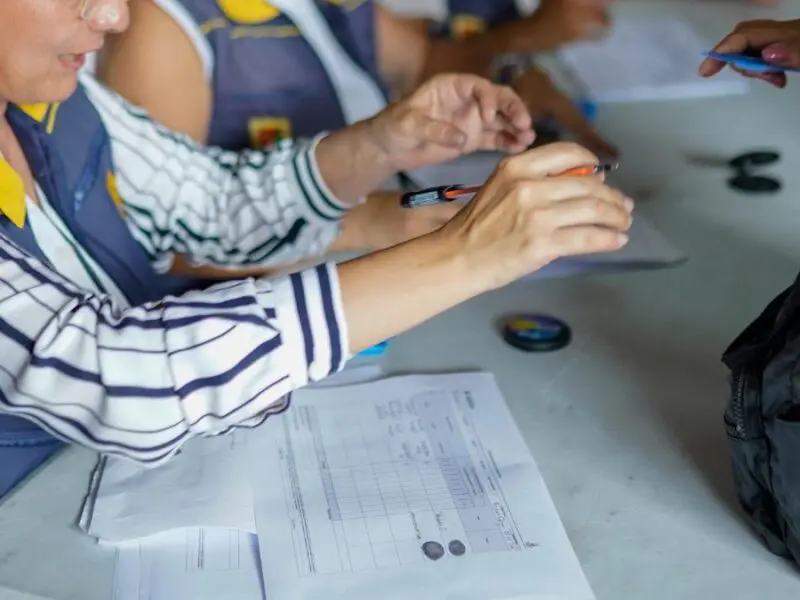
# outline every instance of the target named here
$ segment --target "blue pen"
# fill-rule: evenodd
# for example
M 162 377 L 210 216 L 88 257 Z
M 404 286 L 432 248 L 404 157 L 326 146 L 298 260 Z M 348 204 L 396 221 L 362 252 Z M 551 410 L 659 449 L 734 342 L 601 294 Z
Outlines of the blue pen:
M 796 72 L 800 72 L 800 69 L 775 65 L 769 63 L 759 56 L 755 56 L 744 53 L 721 53 L 714 51 L 704 52 L 704 56 L 735 66 L 743 70 L 758 73 L 783 73 L 789 71 Z

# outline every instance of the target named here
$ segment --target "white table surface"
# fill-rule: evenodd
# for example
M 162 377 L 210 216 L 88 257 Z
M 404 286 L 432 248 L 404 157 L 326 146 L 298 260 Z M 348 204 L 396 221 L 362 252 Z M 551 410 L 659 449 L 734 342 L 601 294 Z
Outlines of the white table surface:
M 543 473 L 579 557 L 599 600 L 794 599 L 800 595 L 800 577 L 788 564 L 770 555 L 741 520 L 732 493 L 722 416 L 726 395 L 725 373 L 718 358 L 727 344 L 800 269 L 800 96 L 799 77 L 783 93 L 759 85 L 747 96 L 728 99 L 610 106 L 602 108 L 599 125 L 622 149 L 624 156 L 617 183 L 640 198 L 638 210 L 690 255 L 688 264 L 673 270 L 521 283 L 477 299 L 394 341 L 386 358 L 387 368 L 403 371 L 480 368 L 494 372 L 513 413 Z M 0 600 L 107 600 L 110 596 L 114 565 L 113 551 L 96 545 L 73 526 L 95 459 L 88 451 L 70 449 L 0 506 Z M 783 178 L 786 190 L 775 196 L 747 196 L 728 191 L 725 171 L 697 166 L 686 158 L 699 155 L 726 157 L 756 147 L 778 148 L 786 158 L 773 170 Z M 575 341 L 564 351 L 547 355 L 527 355 L 505 346 L 495 332 L 494 321 L 505 313 L 525 310 L 550 312 L 567 320 L 574 327 Z M 714 41 L 735 22 L 759 14 L 732 1 L 672 1 L 693 24 Z M 800 17 L 800 2 L 787 0 L 785 6 L 769 14 Z M 667 2 L 639 2 L 629 10 L 668 6 Z

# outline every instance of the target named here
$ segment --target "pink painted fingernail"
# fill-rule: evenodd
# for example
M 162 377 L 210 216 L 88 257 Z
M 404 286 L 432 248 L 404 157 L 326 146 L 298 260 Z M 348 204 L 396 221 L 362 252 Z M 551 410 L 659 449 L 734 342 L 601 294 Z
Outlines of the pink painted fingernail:
M 777 43 L 768 46 L 762 50 L 762 56 L 764 60 L 777 63 L 784 63 L 789 61 L 791 57 L 791 54 L 789 50 L 784 44 Z

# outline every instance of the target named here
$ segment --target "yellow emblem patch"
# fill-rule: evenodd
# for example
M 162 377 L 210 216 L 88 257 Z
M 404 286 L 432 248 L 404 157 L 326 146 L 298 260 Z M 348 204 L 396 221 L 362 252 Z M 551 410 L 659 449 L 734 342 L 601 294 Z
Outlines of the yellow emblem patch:
M 118 191 L 115 174 L 110 170 L 106 173 L 106 187 L 110 197 L 111 197 L 120 215 L 124 215 L 124 204 Z
M 477 34 L 483 33 L 486 29 L 486 25 L 484 20 L 476 16 L 464 14 L 457 14 L 452 17 L 450 24 L 451 33 L 454 38 L 459 39 L 464 39 Z
M 19 228 L 23 228 L 26 218 L 26 195 L 23 181 L 19 174 L 9 165 L 7 161 L 0 157 L 0 211 L 13 223 Z
M 281 139 L 291 137 L 291 124 L 289 120 L 285 118 L 273 117 L 253 117 L 248 122 L 248 129 L 251 147 L 254 149 L 262 149 L 272 145 Z
M 280 10 L 263 0 L 217 0 L 218 6 L 229 20 L 238 24 L 247 25 L 256 25 L 263 24 L 272 20 L 281 15 Z

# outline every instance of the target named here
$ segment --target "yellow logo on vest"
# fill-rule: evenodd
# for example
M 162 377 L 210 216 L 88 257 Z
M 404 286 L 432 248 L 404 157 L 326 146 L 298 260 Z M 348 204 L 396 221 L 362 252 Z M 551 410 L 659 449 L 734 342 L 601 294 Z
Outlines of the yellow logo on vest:
M 229 20 L 238 24 L 247 25 L 257 25 L 266 23 L 274 19 L 280 15 L 280 10 L 267 2 L 263 0 L 217 0 L 217 4 L 223 13 Z
M 26 218 L 26 194 L 23 181 L 20 175 L 11 167 L 7 161 L 0 157 L 0 211 L 13 223 L 19 228 L 23 228 Z
M 457 14 L 452 17 L 450 24 L 451 35 L 456 39 L 464 39 L 477 34 L 483 33 L 486 29 L 486 25 L 484 20 L 476 16 L 464 14 Z
M 56 117 L 60 104 L 58 103 L 40 103 L 36 104 L 19 105 L 18 108 L 34 120 L 41 124 L 46 122 L 46 129 L 47 133 L 52 133 L 55 127 L 56 121 Z
M 106 174 L 106 188 L 116 207 L 121 216 L 124 216 L 125 212 L 123 201 L 118 191 L 115 174 L 109 169 Z
M 262 149 L 268 147 L 285 138 L 291 137 L 291 123 L 287 118 L 271 117 L 253 117 L 248 122 L 248 129 L 251 147 L 254 149 Z

